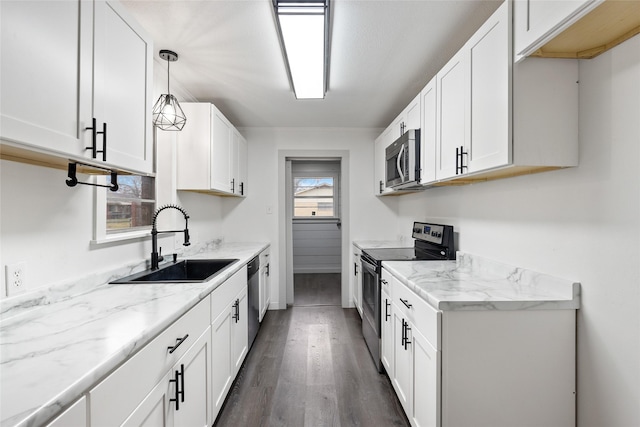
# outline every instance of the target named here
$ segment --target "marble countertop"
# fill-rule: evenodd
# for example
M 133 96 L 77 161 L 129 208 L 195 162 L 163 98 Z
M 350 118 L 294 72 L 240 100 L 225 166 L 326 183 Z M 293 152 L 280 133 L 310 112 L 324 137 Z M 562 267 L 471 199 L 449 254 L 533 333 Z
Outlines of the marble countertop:
M 103 377 L 123 362 L 205 297 L 267 247 L 266 243 L 236 243 L 203 247 L 186 258 L 236 258 L 240 260 L 206 283 L 111 285 L 108 282 L 144 269 L 144 262 L 127 266 L 119 271 L 99 274 L 89 280 L 83 280 L 2 303 L 0 315 L 0 426 L 24 426 L 41 425 L 90 389 Z
M 370 249 L 387 248 L 410 248 L 414 246 L 413 240 L 409 241 L 409 240 L 356 240 L 351 243 L 357 247 L 362 250 Z
M 558 309 L 578 309 L 580 305 L 580 284 L 570 280 L 562 279 L 520 268 L 510 266 L 470 254 L 458 252 L 456 261 L 387 261 L 382 264 L 386 270 L 438 310 L 529 310 Z

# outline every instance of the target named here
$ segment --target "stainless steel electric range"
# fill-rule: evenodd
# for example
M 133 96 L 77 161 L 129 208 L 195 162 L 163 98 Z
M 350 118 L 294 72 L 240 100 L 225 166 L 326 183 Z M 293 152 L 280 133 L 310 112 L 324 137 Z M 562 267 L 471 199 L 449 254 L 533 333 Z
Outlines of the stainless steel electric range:
M 380 357 L 381 341 L 381 273 L 383 261 L 450 260 L 455 260 L 454 237 L 453 226 L 418 222 L 414 222 L 411 236 L 415 239 L 413 248 L 380 248 L 363 250 L 361 255 L 362 275 L 362 302 L 363 314 L 362 325 L 363 335 L 378 371 L 382 373 L 382 365 Z

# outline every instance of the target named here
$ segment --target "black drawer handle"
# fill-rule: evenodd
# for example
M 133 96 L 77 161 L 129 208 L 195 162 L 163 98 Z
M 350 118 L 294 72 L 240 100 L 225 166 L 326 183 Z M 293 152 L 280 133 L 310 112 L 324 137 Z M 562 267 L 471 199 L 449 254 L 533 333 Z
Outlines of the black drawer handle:
M 411 308 L 412 306 L 413 305 L 409 303 L 408 300 L 403 300 L 405 299 L 400 298 L 400 300 L 407 308 Z
M 389 310 L 388 310 L 391 305 L 391 303 L 387 300 L 389 299 L 385 299 L 385 322 L 388 321 L 391 316 L 389 313 Z
M 233 305 L 235 313 L 232 316 L 232 317 L 235 321 L 235 323 L 238 323 L 240 319 L 239 312 L 239 306 L 240 302 L 237 298 Z
M 381 279 L 381 283 L 385 285 L 389 284 L 388 283 L 385 279 Z
M 169 354 L 171 354 L 187 339 L 189 335 L 187 333 L 184 337 L 176 339 L 176 344 L 173 346 L 168 346 Z

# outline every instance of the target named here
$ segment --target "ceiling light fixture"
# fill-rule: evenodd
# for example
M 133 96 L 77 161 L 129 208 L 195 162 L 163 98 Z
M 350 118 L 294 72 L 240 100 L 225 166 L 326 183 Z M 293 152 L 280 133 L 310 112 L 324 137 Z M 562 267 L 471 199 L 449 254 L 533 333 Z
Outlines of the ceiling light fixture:
M 276 24 L 290 83 L 297 99 L 324 99 L 328 86 L 330 0 L 272 0 Z
M 163 50 L 159 51 L 159 56 L 167 61 L 167 94 L 162 94 L 153 107 L 153 124 L 161 130 L 170 131 L 181 131 L 186 122 L 186 117 L 177 100 L 169 91 L 169 66 L 170 62 L 175 62 L 178 58 L 178 54 L 170 50 Z

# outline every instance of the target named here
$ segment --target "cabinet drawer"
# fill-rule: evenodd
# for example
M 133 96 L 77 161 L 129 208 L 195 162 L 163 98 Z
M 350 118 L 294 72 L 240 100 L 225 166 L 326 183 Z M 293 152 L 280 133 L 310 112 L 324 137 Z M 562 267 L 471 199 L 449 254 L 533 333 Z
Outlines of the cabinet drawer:
M 120 425 L 161 379 L 166 373 L 197 340 L 210 324 L 209 296 L 175 322 L 94 388 L 90 392 L 90 409 L 92 426 L 110 426 Z M 188 337 L 180 345 L 176 346 L 184 336 Z M 170 347 L 175 349 L 170 353 Z
M 414 324 L 414 325 L 436 350 L 441 350 L 440 336 L 441 312 L 433 308 L 423 299 L 396 278 L 390 275 L 386 279 L 389 281 L 392 292 L 391 296 L 394 302 L 401 310 L 404 316 Z
M 225 309 L 230 302 L 241 292 L 242 288 L 247 286 L 247 267 L 245 265 L 237 272 L 211 293 L 211 318 L 213 322 Z

